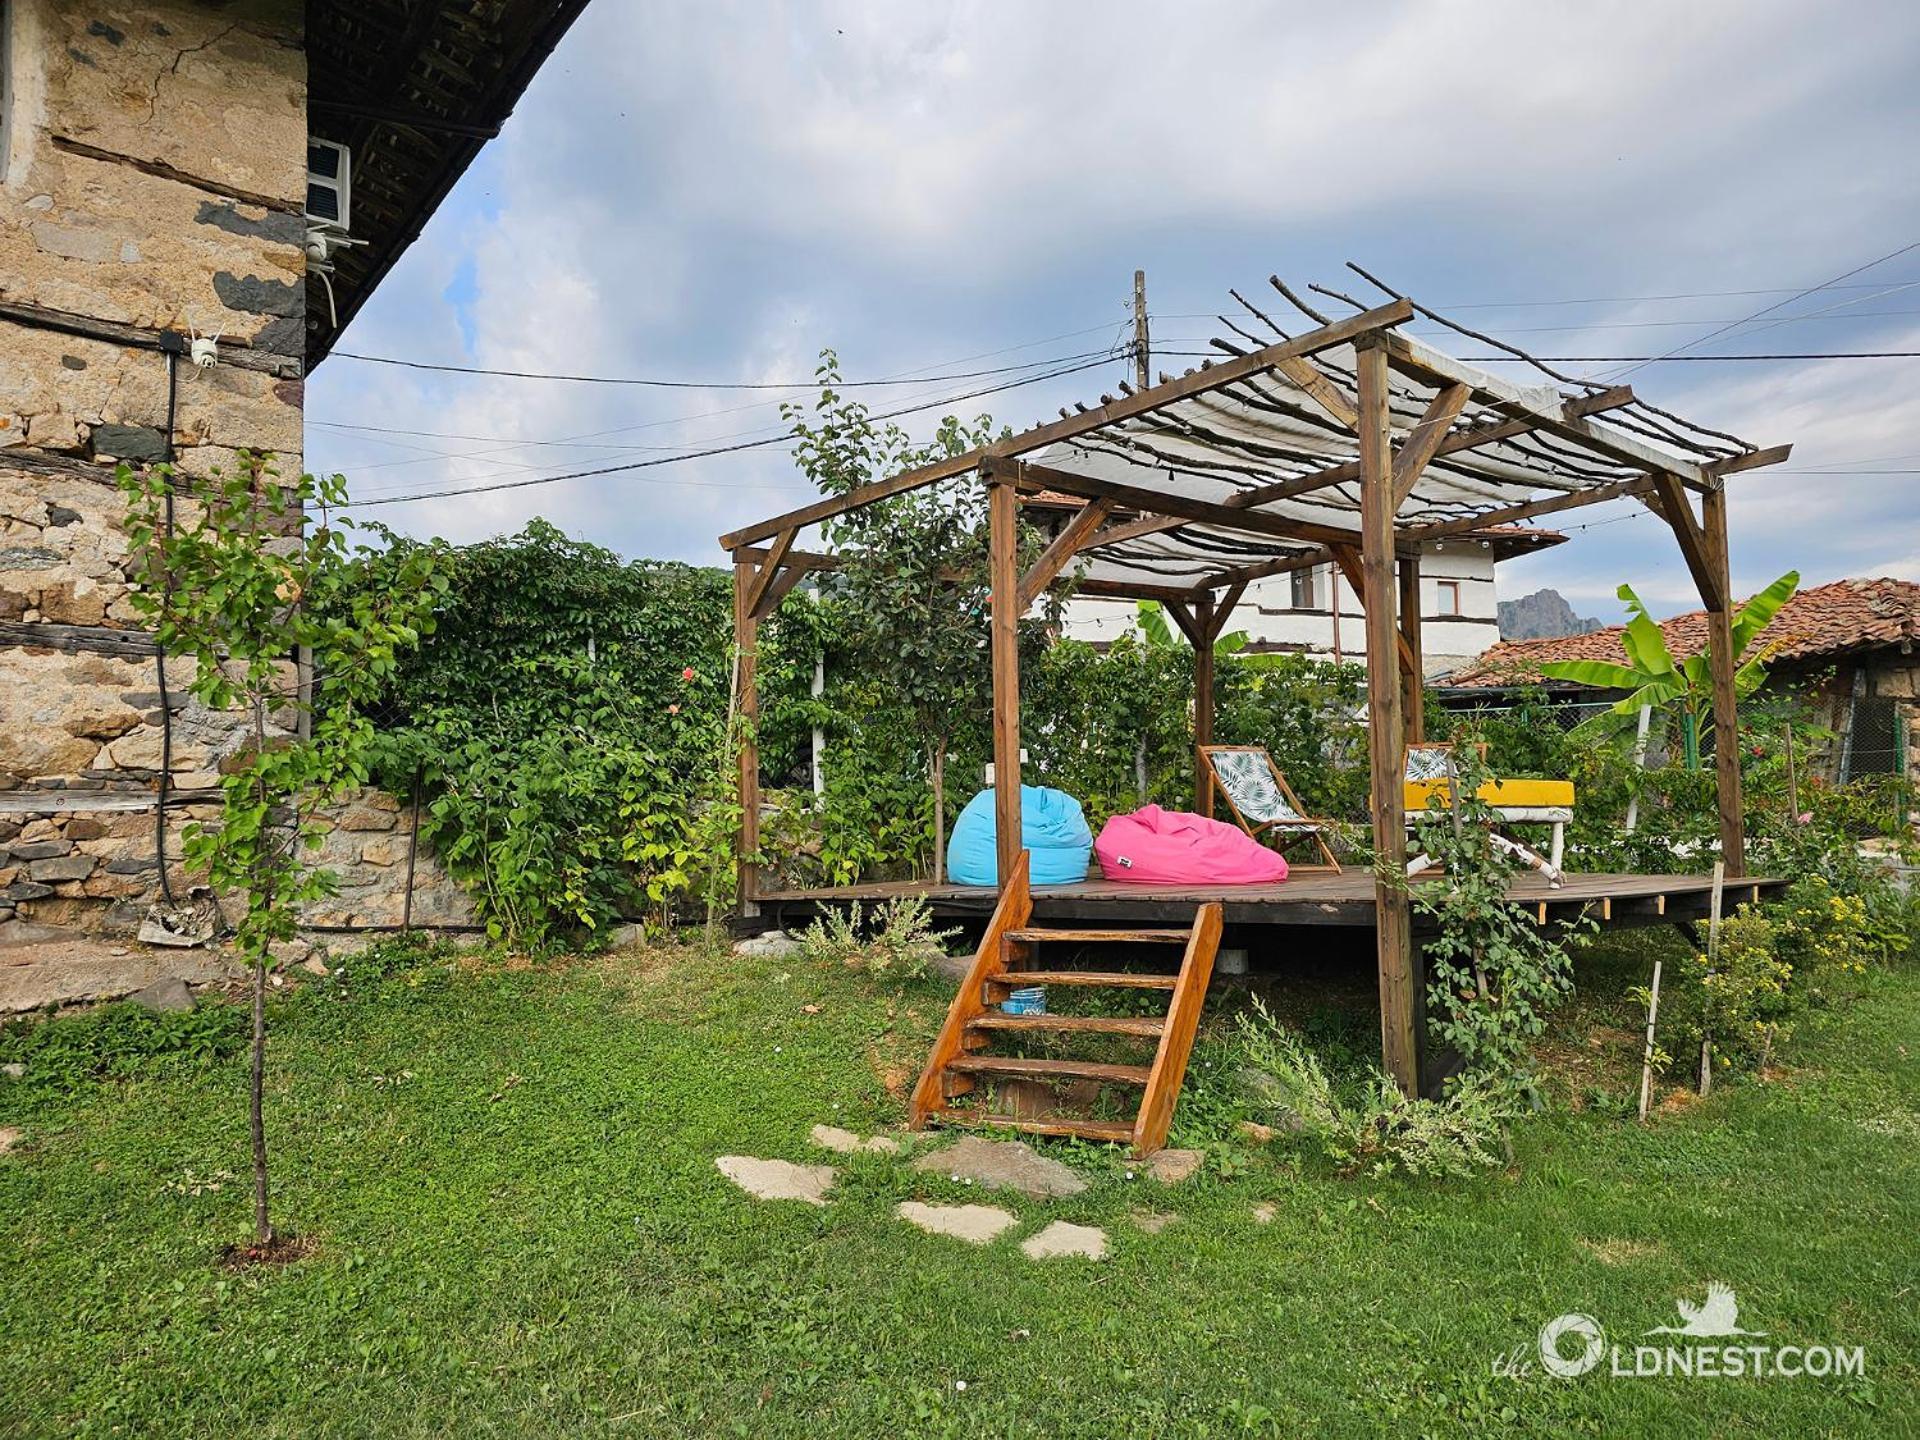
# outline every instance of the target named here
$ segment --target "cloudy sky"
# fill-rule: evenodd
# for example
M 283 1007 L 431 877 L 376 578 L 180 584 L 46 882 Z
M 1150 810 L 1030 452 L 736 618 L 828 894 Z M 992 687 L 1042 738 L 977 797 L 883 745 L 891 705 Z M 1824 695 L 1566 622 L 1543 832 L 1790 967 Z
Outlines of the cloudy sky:
M 539 75 L 517 111 L 341 340 L 342 351 L 491 368 L 695 381 L 678 390 L 517 380 L 399 369 L 335 356 L 308 386 L 308 466 L 345 472 L 361 499 L 557 474 L 778 434 L 778 400 L 805 393 L 718 387 L 804 380 L 822 346 L 836 347 L 848 377 L 914 380 L 862 393 L 879 409 L 923 403 L 1096 358 L 1125 335 L 1134 269 L 1146 269 L 1156 351 L 1173 370 L 1222 328 L 1210 318 L 1272 273 L 1360 292 L 1349 258 L 1457 319 L 1549 356 L 1658 356 L 1764 310 L 1687 354 L 1920 349 L 1920 7 L 1896 3 L 1694 3 L 1686 6 L 1417 3 L 1347 7 L 1257 4 L 773 3 L 637 4 L 596 0 Z M 1794 442 L 1791 465 L 1731 480 L 1735 586 L 1751 590 L 1792 566 L 1812 583 L 1856 574 L 1920 575 L 1920 359 L 1649 363 L 1629 376 L 1643 398 L 1764 444 Z M 467 542 L 543 517 L 625 554 L 719 563 L 718 533 L 812 496 L 779 445 L 618 474 L 363 511 L 405 530 Z M 1698 603 L 1660 523 L 1622 503 L 1575 513 L 1575 543 L 1502 567 L 1503 595 L 1554 585 L 1583 613 L 1617 617 L 1613 588 L 1628 579 L 1659 609 Z M 1022 428 L 1131 374 L 1119 360 L 955 405 Z M 1625 365 L 1566 365 L 1604 379 Z M 939 377 L 1029 365 L 972 381 Z M 929 432 L 939 408 L 902 422 Z

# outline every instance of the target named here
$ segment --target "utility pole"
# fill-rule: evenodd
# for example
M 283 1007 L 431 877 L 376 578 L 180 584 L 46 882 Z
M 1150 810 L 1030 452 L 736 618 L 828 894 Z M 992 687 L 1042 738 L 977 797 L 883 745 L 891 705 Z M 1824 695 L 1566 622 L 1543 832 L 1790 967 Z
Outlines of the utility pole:
M 1134 277 L 1134 352 L 1137 388 L 1144 390 L 1151 387 L 1149 332 L 1144 270 L 1136 270 Z

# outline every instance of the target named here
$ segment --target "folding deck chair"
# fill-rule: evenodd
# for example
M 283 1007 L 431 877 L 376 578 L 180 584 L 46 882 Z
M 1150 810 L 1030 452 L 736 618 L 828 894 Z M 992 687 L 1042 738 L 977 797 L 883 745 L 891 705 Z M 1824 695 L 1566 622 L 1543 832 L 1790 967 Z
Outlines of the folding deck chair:
M 1307 816 L 1265 747 L 1210 745 L 1196 747 L 1201 765 L 1210 773 L 1236 822 L 1252 837 L 1259 840 L 1265 831 L 1288 838 L 1281 844 L 1311 835 L 1328 867 L 1337 875 L 1342 869 L 1325 839 L 1329 823 Z
M 1565 824 L 1573 818 L 1574 788 L 1570 781 L 1519 779 L 1490 779 L 1479 786 L 1478 795 L 1503 823 L 1546 823 L 1552 827 L 1550 856 L 1544 856 L 1529 846 L 1497 831 L 1491 836 L 1495 845 L 1540 872 L 1552 888 L 1564 885 L 1562 866 Z M 1403 778 L 1403 802 L 1409 831 L 1438 795 L 1444 808 L 1450 804 L 1458 773 L 1451 743 L 1435 742 L 1408 745 Z M 1408 860 L 1407 875 L 1412 876 L 1431 868 L 1437 863 L 1423 853 Z M 1475 746 L 1484 758 L 1485 745 Z

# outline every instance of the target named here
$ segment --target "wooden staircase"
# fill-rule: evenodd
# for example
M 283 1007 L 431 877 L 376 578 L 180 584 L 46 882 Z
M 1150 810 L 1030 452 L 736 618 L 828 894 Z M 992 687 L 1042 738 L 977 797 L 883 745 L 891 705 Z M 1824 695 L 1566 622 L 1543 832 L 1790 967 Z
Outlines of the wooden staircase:
M 1029 1133 L 1063 1134 L 1130 1145 L 1143 1157 L 1163 1146 L 1187 1064 L 1221 936 L 1222 912 L 1217 902 L 1198 906 L 1191 929 L 1034 928 L 1027 852 L 1020 855 L 914 1091 L 910 1124 L 917 1131 L 930 1123 L 999 1126 Z M 1030 1119 L 955 1102 L 996 1080 L 1089 1081 L 1102 1086 L 1138 1087 L 1143 1093 L 1135 1120 L 1117 1121 L 1051 1114 Z M 1013 990 L 1029 986 L 1169 991 L 1169 1004 L 1163 1016 L 1015 1015 L 997 1008 Z M 1123 1064 L 988 1053 L 996 1039 L 1017 1040 L 1021 1035 L 1068 1036 L 1109 1035 L 1158 1040 L 1151 1063 Z M 1043 947 L 1060 944 L 1180 946 L 1181 964 L 1177 973 L 1048 969 L 1034 964 Z

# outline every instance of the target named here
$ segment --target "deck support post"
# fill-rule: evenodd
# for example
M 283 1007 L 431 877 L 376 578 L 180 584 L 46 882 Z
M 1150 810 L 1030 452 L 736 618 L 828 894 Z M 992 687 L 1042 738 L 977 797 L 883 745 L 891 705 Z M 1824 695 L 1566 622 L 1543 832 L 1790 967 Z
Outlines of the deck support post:
M 1407 743 L 1418 744 L 1425 742 L 1421 586 L 1421 560 L 1418 548 L 1410 548 L 1400 553 L 1398 568 L 1399 599 L 1398 604 L 1398 626 L 1404 645 L 1401 672 L 1403 718 Z
M 751 561 L 737 560 L 734 567 L 734 713 L 739 726 L 737 756 L 737 786 L 741 817 L 736 843 L 737 889 L 741 913 L 746 919 L 758 916 L 758 868 L 755 858 L 759 849 L 759 756 L 757 742 L 758 702 L 756 669 L 758 621 L 753 614 L 759 570 Z
M 1013 477 L 992 469 L 986 477 L 989 485 L 989 546 L 991 597 L 990 634 L 997 882 L 1003 892 L 1014 874 L 1022 846 L 1018 625 L 1022 609 L 1019 593 L 1017 492 Z
M 1732 624 L 1733 599 L 1731 589 L 1725 489 L 1716 486 L 1702 496 L 1702 530 L 1718 596 L 1702 596 L 1707 608 L 1715 745 L 1715 762 L 1719 832 L 1726 875 L 1731 879 L 1746 875 L 1743 790 L 1738 733 L 1736 674 L 1739 657 L 1733 653 Z
M 1363 341 L 1356 347 L 1361 475 L 1361 563 L 1364 577 L 1371 795 L 1376 874 L 1377 948 L 1383 1067 L 1408 1097 L 1418 1094 L 1416 1019 L 1410 917 L 1402 870 L 1406 844 L 1402 787 L 1404 724 L 1400 658 L 1404 641 L 1396 623 L 1394 493 L 1387 353 L 1382 344 Z

